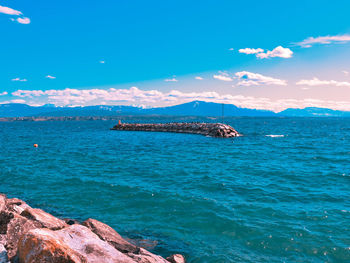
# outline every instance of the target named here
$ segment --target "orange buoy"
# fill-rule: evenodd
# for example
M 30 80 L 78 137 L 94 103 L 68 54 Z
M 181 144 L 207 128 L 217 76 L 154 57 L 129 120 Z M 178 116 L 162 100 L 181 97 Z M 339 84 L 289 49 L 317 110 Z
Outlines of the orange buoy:
M 38 144 L 36 144 L 32 145 L 36 148 L 38 147 Z

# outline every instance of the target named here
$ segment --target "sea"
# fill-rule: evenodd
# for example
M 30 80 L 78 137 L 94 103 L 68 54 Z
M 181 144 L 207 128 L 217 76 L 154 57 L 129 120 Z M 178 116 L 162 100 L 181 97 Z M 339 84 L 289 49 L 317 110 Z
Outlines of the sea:
M 104 120 L 82 121 L 32 121 L 0 122 L 0 192 L 25 200 L 31 206 L 40 208 L 61 218 L 72 218 L 83 221 L 88 218 L 95 218 L 113 227 L 123 236 L 165 257 L 180 252 L 190 262 L 350 262 L 350 118 L 241 118 L 224 118 L 225 123 L 231 125 L 244 136 L 228 139 L 207 137 L 201 135 L 153 132 L 113 131 L 109 129 L 118 121 Z M 139 122 L 170 122 L 175 120 L 169 117 L 155 120 L 144 118 Z M 207 118 L 205 121 L 216 122 L 221 120 Z M 203 121 L 203 119 L 191 119 L 191 121 Z

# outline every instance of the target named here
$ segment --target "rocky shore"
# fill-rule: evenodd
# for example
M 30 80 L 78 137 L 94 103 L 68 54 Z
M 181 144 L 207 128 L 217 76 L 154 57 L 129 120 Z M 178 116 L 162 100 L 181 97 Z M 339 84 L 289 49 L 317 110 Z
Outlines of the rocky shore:
M 240 135 L 234 128 L 229 125 L 224 124 L 220 123 L 189 123 L 183 122 L 185 123 L 166 123 L 162 124 L 140 123 L 119 123 L 110 130 L 133 131 L 144 131 L 167 132 L 184 133 L 199 134 L 207 136 L 215 137 L 228 138 L 240 136 Z
M 165 259 L 127 241 L 118 234 L 114 229 L 103 223 L 93 219 L 88 219 L 81 223 L 75 220 L 67 219 L 60 219 L 39 209 L 32 208 L 22 200 L 15 198 L 8 199 L 5 195 L 0 194 L 0 263 L 93 263 L 185 263 L 184 257 L 179 254 L 172 255 Z

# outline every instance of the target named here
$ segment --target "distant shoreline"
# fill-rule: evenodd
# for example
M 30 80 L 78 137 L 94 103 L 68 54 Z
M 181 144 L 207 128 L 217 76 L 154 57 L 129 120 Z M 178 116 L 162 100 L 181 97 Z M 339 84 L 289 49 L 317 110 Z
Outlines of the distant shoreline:
M 207 121 L 222 121 L 222 117 L 204 116 L 193 116 L 171 115 L 124 115 L 122 116 L 39 116 L 17 117 L 0 117 L 0 122 L 33 122 L 56 121 L 94 121 L 98 120 L 105 121 L 131 120 L 140 120 L 144 119 L 151 120 L 159 120 L 168 118 L 171 119 L 182 121 L 200 120 Z M 271 118 L 275 119 L 296 118 L 313 118 L 317 119 L 324 118 L 350 118 L 347 116 L 226 116 L 225 119 L 253 118 Z
M 37 116 L 29 117 L 31 116 L 25 117 L 0 117 L 0 122 L 5 122 L 28 121 L 34 122 L 51 121 L 92 121 L 96 120 L 111 121 L 124 120 L 129 119 L 127 120 L 133 119 L 137 120 L 138 119 L 155 119 L 153 120 L 168 118 L 172 118 L 180 120 L 192 120 L 196 119 L 211 120 L 217 120 L 222 118 L 220 117 L 215 117 L 193 116 L 185 116 L 151 115 L 125 115 L 123 116 Z

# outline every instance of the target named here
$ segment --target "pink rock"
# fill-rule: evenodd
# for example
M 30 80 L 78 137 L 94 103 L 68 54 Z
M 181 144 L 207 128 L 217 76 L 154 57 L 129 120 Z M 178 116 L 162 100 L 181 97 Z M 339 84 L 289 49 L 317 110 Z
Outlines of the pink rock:
M 29 207 L 22 212 L 21 215 L 22 216 L 34 221 L 39 222 L 44 228 L 48 228 L 52 230 L 58 230 L 63 228 L 67 226 L 67 224 L 62 220 L 55 217 L 50 214 L 47 213 L 40 209 L 36 209 L 32 208 Z
M 172 255 L 168 257 L 167 258 L 168 261 L 172 263 L 185 263 L 186 261 L 183 255 L 179 254 L 176 254 Z
M 107 225 L 99 221 L 93 219 L 89 219 L 82 223 L 85 226 L 92 230 L 100 239 L 107 242 L 118 250 L 124 253 L 128 253 L 129 252 L 134 253 L 138 253 L 139 252 L 139 248 L 123 239 L 114 229 Z
M 21 214 L 26 208 L 30 208 L 30 206 L 23 201 L 19 199 L 16 198 L 6 199 L 6 210 L 14 213 Z
M 140 248 L 140 250 L 138 254 L 136 254 L 128 253 L 128 256 L 132 258 L 135 261 L 133 262 L 144 263 L 169 263 L 168 261 L 163 258 L 148 251 L 142 248 Z
M 10 219 L 6 226 L 6 247 L 8 251 L 8 257 L 11 259 L 16 256 L 17 251 L 17 247 L 19 239 L 30 230 L 37 228 L 42 226 L 39 223 L 31 221 L 17 214 L 6 214 L 8 215 Z
M 5 210 L 6 204 L 6 196 L 1 194 L 0 195 L 0 213 Z
M 48 229 L 35 229 L 30 231 L 22 237 L 18 245 L 19 257 L 19 263 L 35 263 L 39 262 L 56 263 L 111 263 L 135 263 L 132 259 L 119 251 L 106 242 L 102 241 L 99 237 L 86 227 L 81 225 L 73 225 L 57 231 L 53 231 Z

